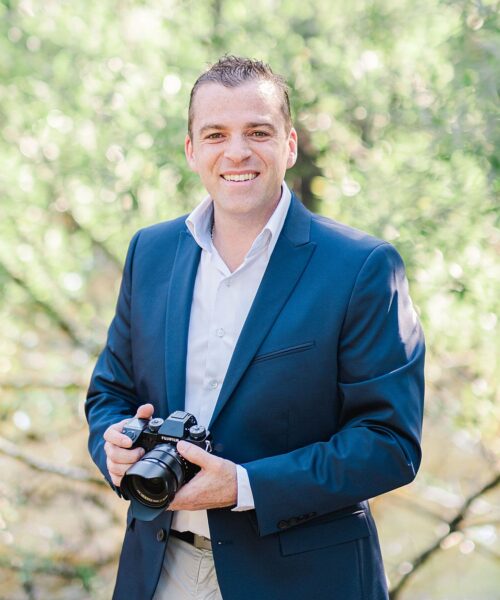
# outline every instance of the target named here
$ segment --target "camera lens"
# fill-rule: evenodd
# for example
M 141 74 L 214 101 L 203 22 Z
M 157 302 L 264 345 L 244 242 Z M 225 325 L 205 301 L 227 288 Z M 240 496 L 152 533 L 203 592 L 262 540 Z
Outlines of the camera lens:
M 168 490 L 163 480 L 159 478 L 154 478 L 150 480 L 137 475 L 131 475 L 129 483 L 131 493 L 137 500 L 147 505 L 153 506 L 160 505 L 168 500 Z
M 167 507 L 184 481 L 184 469 L 179 456 L 174 446 L 170 444 L 160 444 L 148 453 L 128 470 L 122 481 L 121 486 L 128 495 L 142 504 L 150 508 Z
M 154 494 L 158 494 L 162 493 L 165 489 L 164 482 L 159 478 L 152 478 L 154 479 L 144 481 L 144 487 L 149 493 Z

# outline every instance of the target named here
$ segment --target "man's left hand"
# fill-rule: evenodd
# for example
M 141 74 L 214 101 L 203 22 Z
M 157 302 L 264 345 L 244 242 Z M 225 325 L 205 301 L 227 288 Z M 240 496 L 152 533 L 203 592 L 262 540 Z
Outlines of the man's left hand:
M 169 505 L 168 510 L 203 510 L 237 505 L 237 476 L 236 465 L 228 460 L 217 457 L 188 442 L 180 441 L 177 445 L 178 452 L 188 461 L 201 467 L 200 472 L 177 492 L 173 502 Z

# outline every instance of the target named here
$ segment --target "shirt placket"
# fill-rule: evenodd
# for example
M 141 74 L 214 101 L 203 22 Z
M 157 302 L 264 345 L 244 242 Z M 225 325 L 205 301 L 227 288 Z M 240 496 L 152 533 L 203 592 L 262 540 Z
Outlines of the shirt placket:
M 211 261 L 210 267 L 213 271 L 212 275 L 217 282 L 212 297 L 211 316 L 209 322 L 209 330 L 204 379 L 204 389 L 206 396 L 206 401 L 202 404 L 200 415 L 202 422 L 208 424 L 213 413 L 224 379 L 234 346 L 233 339 L 233 314 L 231 298 L 231 274 L 219 257 L 214 255 Z

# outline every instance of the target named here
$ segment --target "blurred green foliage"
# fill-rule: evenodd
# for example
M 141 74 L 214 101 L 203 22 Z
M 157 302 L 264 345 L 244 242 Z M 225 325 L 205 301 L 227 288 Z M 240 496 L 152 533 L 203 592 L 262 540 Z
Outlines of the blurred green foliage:
M 204 67 L 226 52 L 266 60 L 289 81 L 301 154 L 297 167 L 287 175 L 289 183 L 312 209 L 393 242 L 406 260 L 412 293 L 429 340 L 427 417 L 467 434 L 493 456 L 499 454 L 498 353 L 499 276 L 498 181 L 498 61 L 499 57 L 498 2 L 491 0 L 351 0 L 348 5 L 337 0 L 255 0 L 250 4 L 235 0 L 135 0 L 77 3 L 61 0 L 3 0 L 0 4 L 0 314 L 0 384 L 4 388 L 0 410 L 0 434 L 20 443 L 27 437 L 35 442 L 70 431 L 84 432 L 82 414 L 83 390 L 113 311 L 121 265 L 129 239 L 137 228 L 190 211 L 204 194 L 198 179 L 187 168 L 183 152 L 188 98 L 192 83 Z M 74 462 L 87 464 L 83 455 Z

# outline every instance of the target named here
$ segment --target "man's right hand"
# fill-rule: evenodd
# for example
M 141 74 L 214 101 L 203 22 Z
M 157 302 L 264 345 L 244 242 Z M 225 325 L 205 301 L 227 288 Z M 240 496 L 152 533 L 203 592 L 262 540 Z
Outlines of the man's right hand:
M 126 471 L 144 455 L 145 451 L 141 448 L 129 449 L 132 445 L 132 440 L 127 436 L 121 433 L 124 425 L 131 419 L 125 419 L 108 427 L 103 436 L 105 440 L 104 449 L 107 456 L 107 467 L 114 485 L 119 486 Z M 153 416 L 154 408 L 152 404 L 144 404 L 137 409 L 136 418 L 149 419 Z

